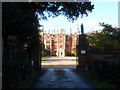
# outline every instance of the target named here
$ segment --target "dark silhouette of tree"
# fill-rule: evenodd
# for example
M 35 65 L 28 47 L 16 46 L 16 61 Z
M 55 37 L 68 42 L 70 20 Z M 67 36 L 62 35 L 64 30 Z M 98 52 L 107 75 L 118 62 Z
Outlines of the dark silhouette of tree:
M 94 9 L 94 5 L 91 5 L 91 2 L 63 2 L 65 3 L 61 2 L 46 2 L 42 3 L 41 2 L 37 3 L 31 3 L 27 4 L 26 8 L 27 7 L 34 12 L 38 12 L 42 17 L 42 19 L 47 19 L 47 16 L 45 14 L 46 11 L 48 13 L 48 17 L 55 17 L 61 15 L 59 14 L 66 16 L 68 20 L 73 20 L 71 21 L 77 20 L 78 17 L 79 19 L 80 14 L 82 18 L 85 13 L 86 17 L 88 14 L 88 12 L 92 12 L 92 9 Z
M 47 19 L 47 17 L 55 17 L 61 15 L 59 14 L 66 16 L 69 21 L 73 21 L 78 19 L 79 18 L 80 14 L 82 18 L 84 14 L 87 15 L 88 15 L 88 12 L 92 12 L 92 10 L 94 7 L 94 5 L 91 5 L 91 2 L 63 2 L 65 3 L 59 2 L 42 2 L 44 3 L 38 2 L 30 2 L 32 3 L 24 2 L 19 3 L 17 2 L 12 2 L 10 3 L 3 3 L 3 8 L 2 6 L 3 12 L 3 33 L 4 35 L 10 32 L 11 33 L 16 34 L 20 36 L 24 39 L 29 36 L 33 36 L 34 33 L 38 32 L 37 28 L 41 26 L 39 25 L 38 21 L 38 13 L 41 17 L 39 19 Z M 45 12 L 46 14 L 47 12 L 48 16 L 46 16 Z M 9 28 L 9 32 L 8 30 Z

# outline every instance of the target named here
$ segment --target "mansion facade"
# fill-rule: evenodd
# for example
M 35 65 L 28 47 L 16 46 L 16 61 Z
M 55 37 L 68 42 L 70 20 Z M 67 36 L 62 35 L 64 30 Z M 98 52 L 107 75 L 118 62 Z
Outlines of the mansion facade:
M 52 34 L 48 33 L 45 32 L 44 34 L 44 29 L 42 29 L 40 34 L 42 38 L 41 37 L 42 44 L 43 46 L 41 47 L 49 52 L 49 55 L 54 56 L 63 57 L 69 54 L 69 55 L 72 54 L 73 50 L 75 50 L 78 40 L 78 36 L 80 35 L 80 31 L 78 30 L 79 31 L 73 34 L 70 32 L 70 34 L 65 34 L 65 30 L 63 29 L 61 29 L 59 34 L 54 34 L 56 33 Z

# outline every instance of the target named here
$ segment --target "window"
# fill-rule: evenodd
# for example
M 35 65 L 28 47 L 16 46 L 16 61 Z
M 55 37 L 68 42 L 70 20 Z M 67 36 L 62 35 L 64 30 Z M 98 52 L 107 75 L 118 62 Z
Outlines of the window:
M 62 48 L 62 46 L 59 47 Z
M 50 41 L 46 41 L 46 43 L 50 43 Z
M 75 35 L 74 39 L 76 40 L 77 38 Z
M 46 46 L 47 49 L 50 49 L 50 46 Z
M 69 41 L 66 41 L 67 44 L 69 44 Z
M 74 49 L 76 49 L 76 46 L 74 46 Z
M 66 38 L 69 39 L 68 35 Z
M 62 43 L 62 41 L 59 42 Z
M 57 49 L 57 46 L 55 46 L 55 49 Z
M 69 49 L 68 45 L 66 48 L 67 49 Z
M 61 39 L 64 37 L 60 36 L 60 40 Z
M 48 39 L 50 39 L 49 35 L 47 38 Z
M 76 40 L 75 42 L 74 40 L 74 44 L 77 44 Z
M 57 43 L 57 41 L 53 42 L 56 43 Z
M 57 51 L 55 51 L 55 56 L 57 53 Z

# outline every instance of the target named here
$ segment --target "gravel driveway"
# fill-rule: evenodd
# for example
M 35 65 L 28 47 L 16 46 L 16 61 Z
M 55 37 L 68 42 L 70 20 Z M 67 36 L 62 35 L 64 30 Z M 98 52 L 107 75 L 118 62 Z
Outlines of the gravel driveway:
M 76 66 L 77 62 L 72 60 L 76 58 L 74 57 L 69 57 L 67 58 L 51 58 L 46 61 L 43 61 L 42 64 L 42 68 L 62 68 L 60 69 L 64 68 L 62 69 L 67 68 L 72 68 L 72 69 L 76 68 Z

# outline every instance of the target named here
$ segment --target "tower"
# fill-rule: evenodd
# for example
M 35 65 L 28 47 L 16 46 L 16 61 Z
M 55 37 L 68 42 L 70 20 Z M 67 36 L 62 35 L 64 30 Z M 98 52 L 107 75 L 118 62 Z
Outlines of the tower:
M 78 23 L 77 25 L 77 35 L 80 35 L 80 30 L 79 32 Z
M 64 29 L 62 29 L 61 28 L 60 33 L 64 34 Z
M 82 36 L 84 34 L 84 30 L 83 23 L 81 25 L 81 30 Z
M 70 27 L 70 34 L 72 34 L 72 31 Z

